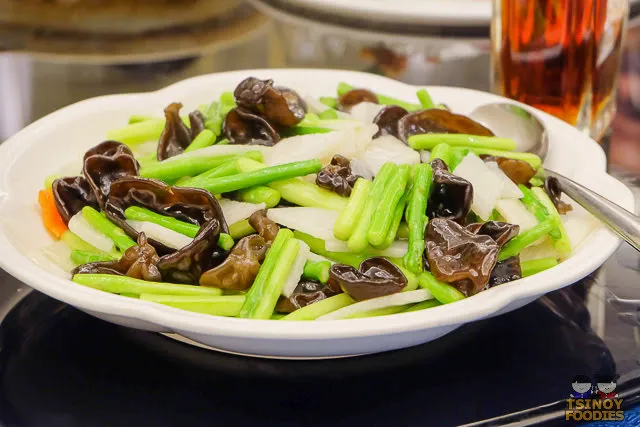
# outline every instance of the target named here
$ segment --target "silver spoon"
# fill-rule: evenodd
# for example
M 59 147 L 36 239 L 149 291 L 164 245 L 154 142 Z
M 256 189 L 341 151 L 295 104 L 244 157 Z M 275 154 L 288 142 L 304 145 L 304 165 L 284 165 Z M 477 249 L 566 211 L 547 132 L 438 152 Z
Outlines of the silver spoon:
M 493 103 L 476 108 L 469 116 L 488 127 L 496 134 L 516 141 L 518 151 L 527 151 L 535 154 L 544 160 L 549 148 L 547 131 L 541 121 L 528 111 L 516 105 L 505 103 Z M 558 173 L 545 168 L 546 176 L 556 179 L 561 190 L 607 226 L 612 231 L 640 252 L 640 218 L 625 209 L 572 180 Z

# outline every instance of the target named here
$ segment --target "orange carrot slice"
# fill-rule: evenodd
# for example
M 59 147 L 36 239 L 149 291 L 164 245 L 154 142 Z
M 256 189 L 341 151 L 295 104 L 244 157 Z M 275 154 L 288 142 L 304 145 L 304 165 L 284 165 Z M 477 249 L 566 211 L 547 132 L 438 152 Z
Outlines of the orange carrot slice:
M 47 230 L 58 239 L 60 239 L 63 233 L 68 229 L 60 215 L 55 204 L 53 194 L 51 189 L 39 191 L 38 200 L 41 210 L 43 222 Z

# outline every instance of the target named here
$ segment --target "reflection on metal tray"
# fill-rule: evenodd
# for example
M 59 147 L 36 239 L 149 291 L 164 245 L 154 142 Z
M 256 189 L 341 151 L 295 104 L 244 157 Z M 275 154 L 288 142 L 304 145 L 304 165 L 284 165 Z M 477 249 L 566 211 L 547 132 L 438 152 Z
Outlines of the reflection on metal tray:
M 602 270 L 576 285 L 555 292 L 515 312 L 465 326 L 435 342 L 403 350 L 351 358 L 318 361 L 280 360 L 244 357 L 204 349 L 155 334 L 116 326 L 96 319 L 34 291 L 14 306 L 0 326 L 3 354 L 0 381 L 0 424 L 15 426 L 105 426 L 109 425 L 198 426 L 259 425 L 270 426 L 345 426 L 360 425 L 393 426 L 423 426 L 427 416 L 431 427 L 478 423 L 482 425 L 531 425 L 542 421 L 563 420 L 572 378 L 579 374 L 593 376 L 597 373 L 620 374 L 617 390 L 624 399 L 625 408 L 639 401 L 640 387 L 637 365 L 624 361 L 629 354 L 627 337 L 632 329 L 608 318 L 606 326 L 592 315 L 605 314 L 605 302 L 592 291 L 603 285 Z M 345 402 L 337 410 L 331 402 Z M 598 337 L 593 328 L 608 335 Z
M 0 27 L 0 50 L 28 53 L 32 58 L 44 61 L 63 63 L 99 64 L 156 62 L 210 54 L 218 50 L 247 40 L 266 30 L 267 18 L 248 5 L 242 5 L 207 19 L 148 31 L 133 35 L 114 33 L 110 34 L 77 32 L 71 27 L 64 30 L 45 30 L 13 25 L 4 25 Z
M 58 31 L 107 35 L 120 35 L 134 36 L 153 31 L 160 31 L 175 27 L 198 24 L 227 14 L 241 3 L 239 0 L 217 0 L 213 2 L 206 0 L 5 0 L 0 3 L 0 25 L 45 31 Z

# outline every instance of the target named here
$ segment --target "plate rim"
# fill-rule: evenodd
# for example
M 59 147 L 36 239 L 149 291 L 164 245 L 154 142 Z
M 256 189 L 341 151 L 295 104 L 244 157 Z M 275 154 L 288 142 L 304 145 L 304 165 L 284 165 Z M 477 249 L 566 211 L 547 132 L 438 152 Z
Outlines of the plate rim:
M 492 0 L 479 1 L 475 0 L 460 0 L 455 3 L 456 8 L 451 9 L 451 1 L 403 0 L 397 0 L 393 2 L 381 0 L 371 2 L 342 0 L 277 0 L 284 4 L 294 5 L 300 8 L 322 12 L 336 16 L 348 15 L 353 18 L 357 17 L 382 21 L 389 23 L 413 23 L 427 25 L 450 26 L 485 26 L 489 24 L 492 16 Z M 461 11 L 466 14 L 461 18 Z
M 0 228 L 0 266 L 13 276 L 48 295 L 72 305 L 107 315 L 143 320 L 172 330 L 232 338 L 250 338 L 256 340 L 319 340 L 379 336 L 414 332 L 463 324 L 496 314 L 512 303 L 541 295 L 568 285 L 584 277 L 603 263 L 616 250 L 620 240 L 602 228 L 594 233 L 600 245 L 592 244 L 554 269 L 491 289 L 466 300 L 420 312 L 403 313 L 379 318 L 324 321 L 320 329 L 317 322 L 290 322 L 229 318 L 194 313 L 145 301 L 115 295 L 82 286 L 49 272 L 38 266 L 26 255 L 18 252 Z M 63 108 L 36 121 L 0 145 L 0 171 L 6 171 L 17 158 L 30 147 L 39 143 L 38 132 L 41 127 L 47 126 L 92 104 L 100 106 L 147 97 L 159 97 L 198 82 L 229 78 L 241 79 L 249 75 L 268 75 L 275 79 L 292 80 L 306 74 L 338 81 L 345 80 L 375 82 L 384 82 L 387 86 L 396 85 L 414 89 L 419 87 L 384 77 L 355 71 L 304 69 L 260 69 L 215 73 L 186 79 L 154 92 L 110 95 L 88 99 Z M 633 209 L 634 195 L 625 185 L 605 172 L 606 159 L 601 147 L 592 139 L 590 144 L 585 146 L 585 151 L 590 151 L 588 167 L 598 171 L 597 175 L 608 182 L 618 196 L 616 201 L 629 209 Z M 7 191 L 9 187 L 6 172 L 0 175 L 0 209 L 8 202 Z M 570 126 L 543 112 L 534 110 L 541 118 L 558 126 Z M 448 91 L 464 93 L 472 92 L 493 97 L 497 95 L 470 89 L 444 87 Z M 587 262 L 591 266 L 585 269 L 580 262 Z M 435 86 L 426 86 L 431 89 L 444 88 Z
M 310 9 L 282 0 L 248 0 L 260 11 L 278 22 L 282 21 L 304 28 L 310 28 L 332 36 L 339 36 L 352 37 L 378 43 L 381 35 L 385 37 L 385 43 L 395 43 L 432 44 L 445 45 L 454 42 L 483 42 L 489 40 L 489 26 L 477 26 L 459 27 L 448 25 L 442 25 L 442 22 L 427 24 L 423 21 L 413 23 L 389 21 L 362 20 L 355 16 L 335 13 L 319 9 Z

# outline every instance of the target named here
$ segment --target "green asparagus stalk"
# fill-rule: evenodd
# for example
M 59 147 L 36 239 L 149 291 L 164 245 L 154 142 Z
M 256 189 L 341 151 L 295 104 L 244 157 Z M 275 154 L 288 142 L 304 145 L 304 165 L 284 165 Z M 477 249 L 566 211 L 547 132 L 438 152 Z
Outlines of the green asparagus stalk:
M 340 214 L 334 225 L 334 236 L 338 239 L 345 241 L 349 239 L 353 230 L 369 196 L 372 184 L 371 181 L 361 178 L 356 181 L 347 205 Z
M 139 298 L 142 300 L 150 301 L 169 306 L 193 312 L 218 316 L 237 317 L 246 298 L 244 295 L 212 296 L 184 296 L 168 295 L 146 294 L 141 294 Z
M 370 257 L 374 256 L 376 255 L 361 253 L 362 254 L 357 254 L 346 252 L 337 252 L 327 251 L 325 248 L 325 242 L 322 240 L 296 230 L 294 233 L 295 237 L 308 245 L 313 253 L 320 255 L 339 263 L 353 266 L 354 268 L 358 268 L 361 262 Z
M 188 179 L 186 181 L 182 182 L 181 186 L 186 187 L 191 187 L 196 186 L 200 183 L 208 180 L 214 178 L 228 176 L 236 174 L 240 172 L 238 168 L 238 163 L 236 158 L 232 160 L 227 162 L 210 170 Z
M 232 92 L 225 92 L 220 97 L 218 102 L 214 102 L 202 113 L 206 116 L 205 128 L 209 129 L 218 137 L 222 132 L 222 126 L 225 119 L 230 110 L 236 107 L 236 103 Z
M 78 265 L 96 262 L 105 261 L 111 261 L 117 259 L 111 255 L 101 251 L 97 252 L 81 250 L 72 250 L 70 256 L 71 261 Z
M 205 118 L 205 128 L 211 131 L 216 137 L 220 135 L 222 130 L 222 124 L 224 119 L 222 116 L 222 106 L 220 102 L 215 101 L 204 108 L 200 108 L 201 111 Z
M 397 205 L 394 212 L 392 222 L 390 226 L 389 231 L 385 239 L 383 245 L 376 247 L 379 249 L 385 249 L 389 247 L 395 239 L 399 231 L 400 225 L 406 206 L 408 199 L 408 190 L 407 190 Z
M 303 277 L 308 278 L 306 279 L 317 281 L 324 284 L 328 282 L 329 278 L 329 270 L 331 266 L 331 262 L 327 261 L 306 261 L 303 272 Z
M 384 164 L 375 178 L 367 201 L 359 219 L 348 241 L 349 250 L 353 252 L 363 252 L 368 247 L 368 233 L 374 212 L 378 207 L 388 182 L 398 171 L 398 166 L 390 162 Z
M 238 192 L 238 198 L 244 202 L 257 204 L 261 203 L 265 203 L 267 208 L 271 208 L 276 206 L 280 203 L 281 197 L 278 191 L 266 186 L 257 186 L 251 188 L 240 190 Z
M 372 215 L 371 222 L 367 235 L 369 243 L 374 246 L 379 246 L 385 243 L 386 238 L 389 233 L 391 225 L 395 217 L 396 208 L 405 192 L 411 169 L 410 165 L 401 165 L 393 175 L 389 179 L 382 193 L 379 204 L 375 207 Z
M 118 129 L 114 129 L 107 132 L 107 139 L 118 141 L 127 145 L 134 145 L 150 141 L 155 141 L 159 139 L 165 127 L 165 120 L 160 118 L 156 119 L 151 119 L 128 125 L 125 127 Z
M 268 279 L 264 292 L 252 317 L 250 318 L 269 319 L 274 312 L 275 307 L 281 294 L 285 283 L 300 249 L 300 242 L 294 238 L 290 238 L 284 245 L 279 255 L 277 262 L 277 267 L 273 269 Z
M 161 226 L 172 230 L 192 238 L 194 238 L 199 231 L 200 227 L 197 225 L 185 222 L 169 216 L 162 215 L 144 208 L 136 206 L 131 206 L 124 211 L 125 218 L 129 220 L 144 221 L 151 222 Z
M 296 178 L 279 181 L 269 182 L 268 186 L 274 189 L 280 193 L 281 198 L 300 206 L 307 207 L 320 207 L 338 211 L 342 211 L 347 205 L 347 199 L 332 192 L 319 187 L 312 183 Z M 248 159 L 239 159 L 238 166 L 241 172 L 251 172 L 266 168 L 267 166 L 259 162 Z
M 452 156 L 449 164 L 448 165 L 450 171 L 455 171 L 457 167 L 462 161 L 467 154 L 472 151 L 468 148 L 460 147 L 451 147 Z
M 282 165 L 267 167 L 249 172 L 242 172 L 238 174 L 224 177 L 214 178 L 199 183 L 198 187 L 203 188 L 215 194 L 218 194 L 271 183 L 318 172 L 322 167 L 321 161 L 315 160 L 308 160 L 306 161 L 295 162 Z M 238 159 L 239 168 L 243 170 L 241 165 L 244 159 Z
M 421 149 L 432 150 L 437 144 L 445 143 L 451 146 L 457 146 L 499 150 L 516 150 L 516 143 L 512 139 L 504 138 L 476 136 L 477 135 L 453 134 L 438 134 L 433 133 L 429 134 L 412 135 L 408 140 L 409 146 L 415 149 Z
M 491 156 L 508 158 L 518 160 L 522 160 L 528 162 L 534 169 L 538 169 L 542 163 L 541 159 L 536 155 L 532 153 L 525 152 L 507 151 L 495 149 L 475 147 L 466 148 L 477 155 L 489 155 Z M 457 151 L 465 148 L 466 147 L 453 147 L 454 151 Z
M 229 225 L 229 235 L 235 240 L 239 240 L 243 237 L 256 233 L 256 232 L 251 226 L 247 220 L 242 220 Z
M 513 238 L 502 248 L 498 255 L 498 260 L 502 261 L 513 256 L 518 255 L 521 251 L 541 238 L 549 234 L 552 229 L 557 226 L 555 218 L 550 217 L 544 221 L 537 224 L 537 225 Z
M 216 135 L 209 129 L 205 129 L 200 132 L 187 148 L 183 151 L 190 152 L 213 145 L 216 139 Z
M 234 245 L 235 244 L 234 240 L 231 236 L 231 235 L 224 233 L 220 233 L 218 242 L 218 246 L 222 249 L 226 251 L 231 249 Z
M 342 211 L 345 207 L 347 203 L 347 199 L 307 181 L 295 178 L 287 180 L 269 183 L 268 185 L 279 192 L 282 198 L 294 204 L 304 207 L 319 207 L 338 211 Z
M 324 120 L 336 120 L 339 118 L 336 110 L 329 108 L 318 115 L 319 119 Z
M 155 153 L 150 153 L 152 154 L 148 154 L 141 156 L 137 156 L 136 159 L 138 162 L 140 166 L 140 168 L 145 168 L 149 166 L 154 165 L 158 163 L 157 154 Z
M 453 152 L 451 148 L 452 147 L 445 143 L 440 143 L 435 146 L 432 150 L 430 160 L 433 160 L 437 158 L 441 159 L 449 168 L 451 168 L 453 157 Z
M 424 232 L 426 221 L 426 216 L 427 200 L 429 196 L 433 172 L 430 164 L 419 164 L 414 166 L 414 179 L 412 189 L 407 207 L 406 217 L 409 228 L 409 246 L 408 251 L 404 258 L 404 265 L 410 271 L 418 275 L 422 270 L 422 255 L 424 251 Z
M 409 237 L 409 228 L 407 223 L 405 222 L 401 222 L 398 227 L 397 233 L 396 236 L 398 239 L 408 239 Z M 407 203 L 408 201 L 408 196 L 406 201 Z
M 319 116 L 313 113 L 306 113 L 303 119 L 296 125 L 299 126 L 304 127 L 308 127 L 317 126 L 319 123 Z
M 417 96 L 420 102 L 421 108 L 427 110 L 425 109 L 430 109 L 435 108 L 435 105 L 430 95 L 426 89 L 422 89 L 417 92 Z
M 232 155 L 188 156 L 177 156 L 155 164 L 151 164 L 141 169 L 140 173 L 141 177 L 158 179 L 164 181 L 169 181 L 176 180 L 184 176 L 195 176 L 204 172 L 208 171 L 229 161 L 242 158 L 234 154 Z M 241 154 L 242 156 L 257 160 L 262 160 L 262 155 L 260 151 L 252 151 Z
M 356 88 L 344 82 L 339 82 L 337 89 L 337 93 L 338 97 L 339 97 Z
M 438 281 L 430 272 L 424 272 L 419 275 L 419 283 L 420 287 L 428 290 L 432 294 L 434 298 L 442 304 L 447 304 L 461 300 L 465 298 L 464 294 L 463 294 L 451 285 Z
M 331 129 L 318 126 L 304 126 L 299 125 L 286 129 L 281 132 L 281 136 L 284 138 L 289 137 L 301 135 L 316 134 L 323 134 L 333 132 L 333 130 Z
M 521 261 L 520 265 L 521 265 L 522 276 L 525 277 L 531 276 L 538 273 L 551 268 L 559 264 L 557 260 L 558 259 L 550 257 L 551 258 L 544 258 L 533 260 L 525 261 Z
M 529 182 L 530 185 L 534 187 L 540 187 L 544 185 L 544 180 L 540 178 L 534 176 Z
M 140 295 L 141 294 L 188 295 L 195 296 L 212 296 L 221 295 L 222 291 L 217 288 L 146 281 L 125 276 L 112 275 L 106 274 L 77 274 L 73 276 L 73 281 L 79 284 L 89 287 L 107 292 L 120 294 L 125 293 Z
M 293 234 L 290 230 L 284 229 L 280 229 L 271 247 L 267 253 L 265 259 L 258 272 L 253 284 L 246 295 L 246 300 L 240 312 L 239 317 L 246 318 L 257 318 L 258 314 L 263 314 L 258 312 L 262 298 L 264 298 L 269 286 L 269 281 L 272 273 L 280 263 L 280 255 L 287 242 L 293 238 Z
M 337 99 L 336 98 L 328 97 L 321 97 L 320 96 L 319 101 L 325 105 L 331 109 L 324 112 L 337 109 L 338 105 Z M 337 114 L 336 117 L 334 118 L 337 118 Z
M 404 312 L 409 312 L 418 311 L 426 309 L 435 307 L 441 305 L 441 304 L 438 300 L 434 298 L 435 299 L 428 300 L 415 304 L 404 310 Z
M 536 218 L 538 222 L 542 222 L 549 216 L 549 212 L 545 207 L 536 197 L 530 189 L 524 185 L 520 184 L 519 187 L 523 194 L 522 202 L 529 212 L 533 214 Z M 562 234 L 558 228 L 552 230 L 548 235 L 554 240 L 560 239 L 562 236 Z
M 534 187 L 530 190 L 536 198 L 546 209 L 549 213 L 550 217 L 554 219 L 556 226 L 549 234 L 553 233 L 555 231 L 560 234 L 560 237 L 552 242 L 555 249 L 562 255 L 568 255 L 572 252 L 571 244 L 559 213 L 551 200 L 543 189 L 539 187 Z
M 133 124 L 138 123 L 152 119 L 160 119 L 156 117 L 155 117 L 140 115 L 131 115 L 128 120 L 128 124 Z

